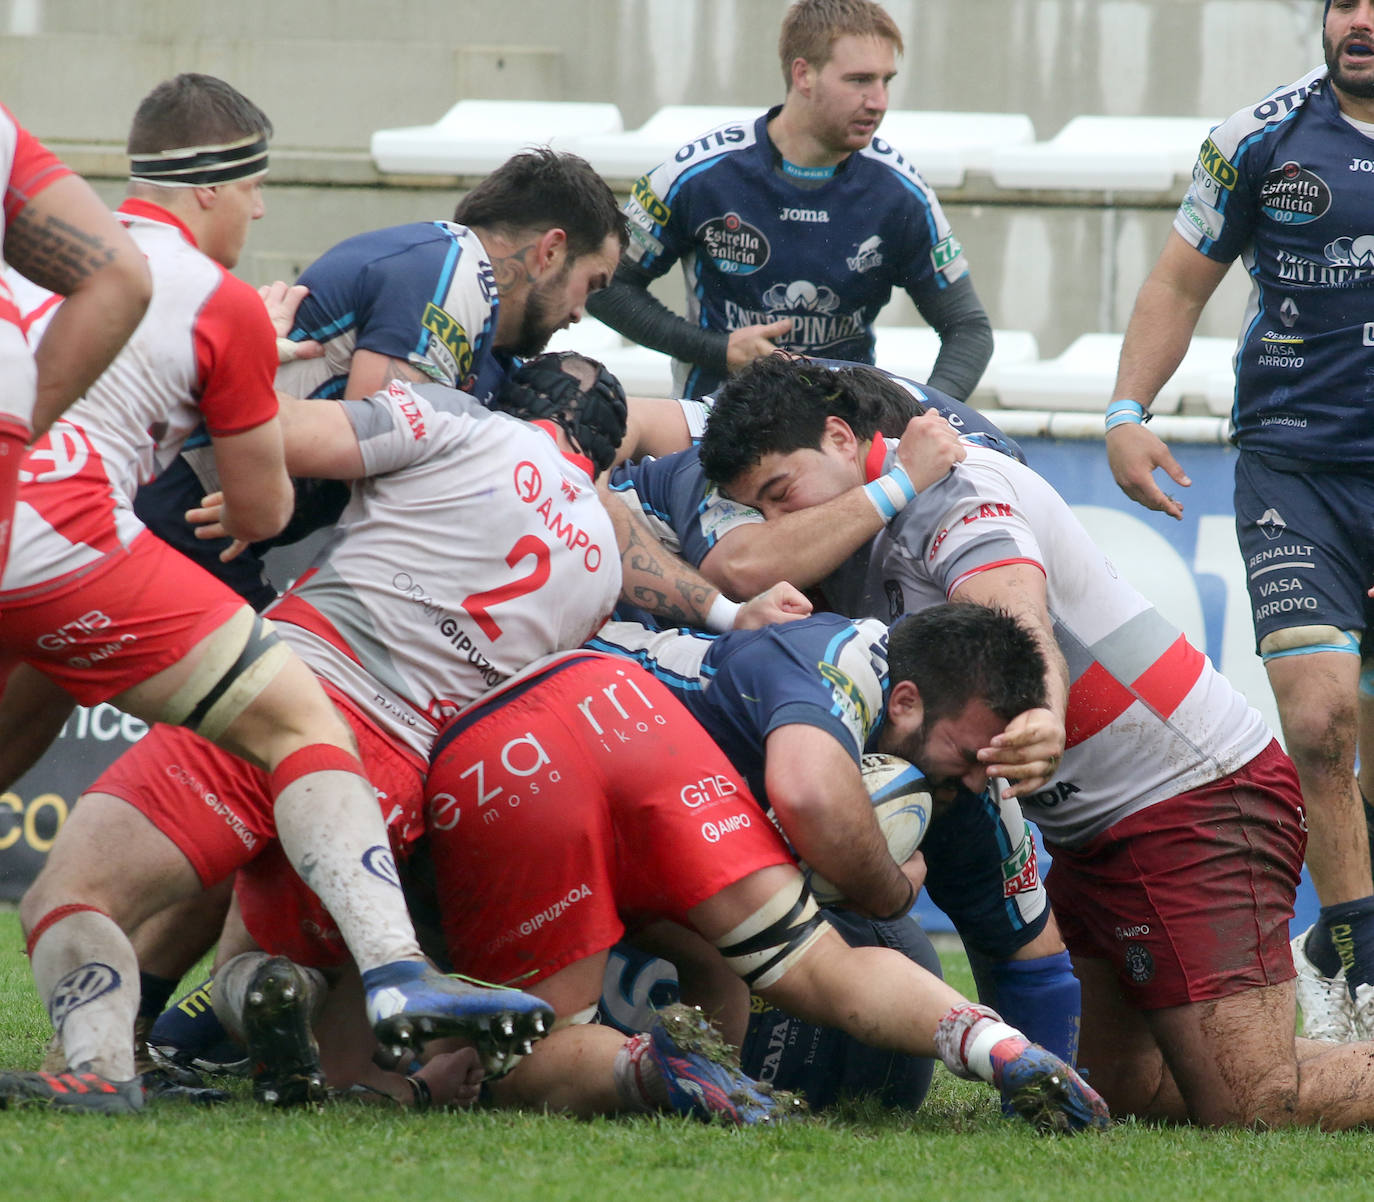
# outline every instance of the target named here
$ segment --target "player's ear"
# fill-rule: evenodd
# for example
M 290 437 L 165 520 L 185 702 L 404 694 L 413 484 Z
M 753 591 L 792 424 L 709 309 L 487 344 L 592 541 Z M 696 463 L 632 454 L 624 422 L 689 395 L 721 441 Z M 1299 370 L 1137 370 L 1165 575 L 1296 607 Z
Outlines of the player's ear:
M 831 447 L 839 452 L 851 454 L 856 452 L 858 440 L 849 424 L 837 416 L 831 415 L 826 418 L 822 439 L 823 445 Z
M 923 722 L 924 712 L 923 702 L 918 688 L 913 681 L 899 681 L 892 684 L 886 708 L 887 716 L 894 729 L 902 733 L 919 730 Z
M 568 238 L 565 230 L 558 227 L 551 227 L 540 235 L 536 243 L 535 254 L 536 264 L 541 273 L 560 270 L 568 256 Z
M 813 72 L 811 65 L 805 58 L 798 56 L 792 60 L 790 68 L 791 89 L 797 91 L 800 95 L 809 98 L 811 91 Z
M 212 186 L 199 186 L 192 189 L 200 207 L 205 210 L 213 208 L 217 202 L 218 196 L 218 189 Z

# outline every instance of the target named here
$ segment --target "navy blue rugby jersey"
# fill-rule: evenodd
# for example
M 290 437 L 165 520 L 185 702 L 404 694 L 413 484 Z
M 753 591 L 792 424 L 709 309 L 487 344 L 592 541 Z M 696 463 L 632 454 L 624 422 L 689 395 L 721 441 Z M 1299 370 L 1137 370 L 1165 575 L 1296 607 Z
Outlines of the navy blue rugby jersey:
M 1323 66 L 1217 125 L 1201 149 L 1190 186 L 1172 227 L 1201 253 L 1221 263 L 1240 257 L 1253 283 L 1237 351 L 1237 391 L 1232 415 L 1237 443 L 1244 449 L 1340 465 L 1374 459 L 1374 182 L 1374 138 L 1344 120 Z
M 826 182 L 792 180 L 782 174 L 765 126 L 779 110 L 776 106 L 752 124 L 727 123 L 682 146 L 673 157 L 636 181 L 626 208 L 632 234 L 627 256 L 654 279 L 681 261 L 687 291 L 687 321 L 720 332 L 791 317 L 794 327 L 778 344 L 806 354 L 872 363 L 874 346 L 871 324 L 897 287 L 919 298 L 939 291 L 968 272 L 966 259 L 933 192 L 906 158 L 880 137 L 844 160 Z M 678 396 L 698 396 L 720 382 L 705 369 L 679 363 L 675 374 Z
M 278 387 L 297 396 L 342 397 L 354 350 L 366 350 L 410 363 L 432 379 L 488 401 L 504 375 L 492 352 L 498 312 L 497 288 L 489 259 L 477 236 L 460 224 L 436 221 L 415 223 L 363 233 L 339 243 L 311 264 L 297 281 L 309 288 L 288 338 L 320 341 L 325 347 L 325 358 L 287 364 L 278 375 Z

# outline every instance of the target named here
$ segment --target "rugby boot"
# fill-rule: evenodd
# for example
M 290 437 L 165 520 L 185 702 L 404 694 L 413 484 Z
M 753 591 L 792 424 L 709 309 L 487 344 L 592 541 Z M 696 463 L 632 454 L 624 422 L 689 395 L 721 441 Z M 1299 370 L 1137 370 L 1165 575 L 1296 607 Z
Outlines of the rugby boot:
M 678 1002 L 656 1015 L 648 1033 L 635 1037 L 646 1044 L 640 1049 L 632 1049 L 631 1056 L 639 1085 L 645 1096 L 663 1098 L 673 1110 L 708 1121 L 721 1121 L 741 1126 L 778 1123 L 805 1113 L 805 1105 L 795 1095 L 774 1089 L 744 1073 L 734 1051 L 700 1010 Z
M 553 1027 L 554 1010 L 541 999 L 507 987 L 483 985 L 441 974 L 424 961 L 396 961 L 363 973 L 367 1015 L 382 1049 L 382 1060 L 394 1066 L 406 1058 L 406 1049 L 415 1049 L 428 1040 L 460 1036 L 475 1043 L 489 1076 L 501 1075 Z
M 1110 1113 L 1105 1102 L 1072 1067 L 1052 1053 L 1018 1035 L 1003 1038 L 990 1049 L 994 1082 L 1007 1106 L 1039 1131 L 1072 1133 L 1087 1129 L 1106 1129 L 1110 1122 Z
M 1306 955 L 1306 940 L 1312 929 L 1311 926 L 1291 941 L 1291 950 L 1297 974 L 1296 983 L 1297 1001 L 1302 1014 L 1303 1036 L 1308 1039 L 1338 1043 L 1350 1042 L 1367 1036 L 1360 1030 L 1354 1001 L 1350 996 L 1343 967 L 1334 977 L 1326 977 Z
M 152 1018 L 139 1016 L 135 1022 L 135 1071 L 142 1080 L 146 1100 L 187 1102 L 199 1105 L 211 1105 L 229 1101 L 229 1094 L 224 1090 L 208 1086 L 195 1070 L 181 1066 L 160 1064 L 154 1059 L 146 1038 L 153 1025 Z
M 245 989 L 242 1006 L 242 1023 L 252 1068 L 254 1098 L 261 1102 L 281 1108 L 322 1103 L 328 1092 L 312 1027 L 315 1012 L 324 1001 L 321 985 L 286 957 L 275 956 L 264 959 L 253 973 Z
M 225 1030 L 213 1008 L 212 995 L 212 980 L 208 979 L 174 1002 L 156 1019 L 148 1039 L 149 1051 L 157 1065 L 171 1069 L 185 1068 L 213 1075 L 248 1076 L 252 1066 L 243 1049 Z
M 57 1073 L 37 1072 L 0 1072 L 0 1109 L 12 1106 L 43 1106 L 77 1113 L 110 1114 L 132 1114 L 142 1110 L 144 1103 L 144 1091 L 139 1077 L 120 1082 L 111 1081 L 83 1066 Z

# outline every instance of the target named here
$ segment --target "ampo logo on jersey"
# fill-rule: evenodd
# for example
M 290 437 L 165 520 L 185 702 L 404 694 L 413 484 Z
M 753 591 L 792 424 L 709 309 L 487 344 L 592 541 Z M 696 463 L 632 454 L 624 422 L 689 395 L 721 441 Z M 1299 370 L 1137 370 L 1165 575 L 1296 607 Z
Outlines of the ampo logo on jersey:
M 772 249 L 761 231 L 745 222 L 735 213 L 731 212 L 703 223 L 696 232 L 696 236 L 719 270 L 726 274 L 747 275 L 757 271 L 767 263 Z
M 1260 188 L 1260 207 L 1267 217 L 1282 224 L 1306 224 L 1324 216 L 1332 204 L 1332 193 L 1326 182 L 1294 161 L 1290 161 L 1265 176 Z

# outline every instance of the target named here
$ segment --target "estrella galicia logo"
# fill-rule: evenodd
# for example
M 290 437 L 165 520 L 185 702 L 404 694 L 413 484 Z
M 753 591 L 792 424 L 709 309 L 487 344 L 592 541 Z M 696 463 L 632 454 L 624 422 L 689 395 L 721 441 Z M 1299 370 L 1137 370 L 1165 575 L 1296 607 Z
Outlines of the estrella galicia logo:
M 1124 950 L 1125 966 L 1132 980 L 1140 985 L 1153 979 L 1156 970 L 1151 953 L 1145 946 L 1133 942 L 1127 944 Z
M 400 887 L 399 876 L 394 859 L 389 849 L 380 845 L 375 845 L 365 852 L 362 859 L 364 868 L 374 876 L 389 884 Z
M 54 990 L 49 1003 L 49 1016 L 54 1029 L 60 1036 L 65 1018 L 74 1010 L 111 992 L 122 984 L 120 974 L 109 965 L 102 962 L 90 962 L 72 971 L 60 980 Z
M 1259 199 L 1262 212 L 1271 219 L 1281 224 L 1301 225 L 1314 221 L 1326 214 L 1332 204 L 1332 191 L 1324 180 L 1295 161 L 1289 161 L 1266 175 L 1261 185 Z
M 771 251 L 770 245 L 761 231 L 742 220 L 738 214 L 732 212 L 704 222 L 696 231 L 696 237 L 721 273 L 732 275 L 748 275 L 762 268 L 768 261 Z

